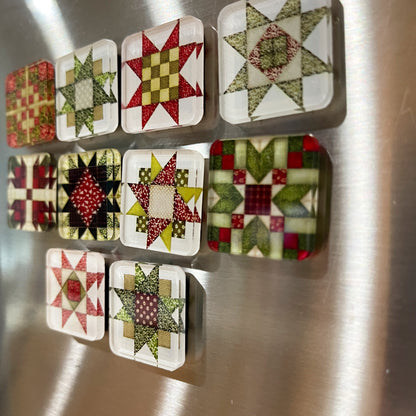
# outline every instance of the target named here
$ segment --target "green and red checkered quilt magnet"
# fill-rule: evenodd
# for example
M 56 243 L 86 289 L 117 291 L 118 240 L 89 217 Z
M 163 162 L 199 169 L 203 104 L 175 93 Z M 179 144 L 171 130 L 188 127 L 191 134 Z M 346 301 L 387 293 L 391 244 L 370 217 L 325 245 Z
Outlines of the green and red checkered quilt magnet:
M 284 137 L 257 137 L 248 139 L 218 140 L 212 144 L 210 154 L 210 171 L 208 203 L 208 243 L 211 249 L 219 252 L 277 259 L 294 259 L 301 260 L 310 256 L 315 249 L 318 201 L 320 146 L 316 138 L 310 135 Z

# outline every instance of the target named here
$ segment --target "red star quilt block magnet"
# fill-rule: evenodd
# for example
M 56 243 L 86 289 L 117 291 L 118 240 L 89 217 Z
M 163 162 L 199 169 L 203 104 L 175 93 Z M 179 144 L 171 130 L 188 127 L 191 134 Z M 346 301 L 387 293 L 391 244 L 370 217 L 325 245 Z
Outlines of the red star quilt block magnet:
M 196 18 L 188 16 L 169 23 L 128 36 L 124 41 L 122 47 L 122 128 L 128 133 L 135 133 L 151 130 L 156 130 L 197 124 L 202 119 L 204 108 L 203 92 L 204 86 L 204 35 L 202 22 Z
M 100 339 L 104 336 L 105 324 L 105 265 L 104 258 L 100 253 L 54 248 L 47 251 L 46 262 L 47 320 L 47 324 L 51 329 L 91 341 Z
M 197 152 L 183 149 L 177 150 L 133 150 L 127 151 L 124 157 L 122 184 L 122 212 L 120 238 L 123 244 L 134 247 L 183 255 L 193 255 L 199 250 L 202 212 L 202 196 L 204 165 L 204 158 Z
M 49 61 L 42 60 L 24 67 L 7 75 L 5 82 L 6 96 L 6 114 L 7 142 L 10 147 L 18 148 L 27 145 L 33 145 L 39 143 L 48 142 L 54 139 L 55 135 L 55 75 L 53 66 Z
M 56 169 L 55 164 L 49 153 L 40 153 L 29 155 L 13 156 L 9 158 L 8 167 L 8 224 L 10 228 L 20 229 L 27 231 L 45 231 L 54 226 L 56 222 Z

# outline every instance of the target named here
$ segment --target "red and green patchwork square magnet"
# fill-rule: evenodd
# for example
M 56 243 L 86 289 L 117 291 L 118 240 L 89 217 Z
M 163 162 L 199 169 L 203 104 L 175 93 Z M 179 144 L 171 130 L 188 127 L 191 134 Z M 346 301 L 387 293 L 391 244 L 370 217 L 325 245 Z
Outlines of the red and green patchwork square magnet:
M 23 146 L 46 142 L 53 140 L 55 136 L 55 77 L 53 65 L 49 61 L 42 60 L 19 69 L 7 75 L 5 82 L 6 98 L 7 143 L 11 147 L 18 148 Z
M 310 256 L 315 249 L 318 201 L 319 168 L 320 162 L 320 147 L 316 138 L 309 135 L 292 137 L 259 137 L 247 139 L 219 140 L 213 143 L 210 153 L 210 171 L 208 205 L 208 242 L 211 249 L 219 252 L 277 259 L 304 259 Z

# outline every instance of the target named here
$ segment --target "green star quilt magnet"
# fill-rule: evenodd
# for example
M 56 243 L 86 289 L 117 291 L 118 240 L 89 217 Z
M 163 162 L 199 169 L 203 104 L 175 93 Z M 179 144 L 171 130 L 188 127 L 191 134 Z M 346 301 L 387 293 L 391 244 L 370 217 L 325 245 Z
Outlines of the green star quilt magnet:
M 185 361 L 185 340 L 186 281 L 184 272 L 179 266 L 137 263 L 130 261 L 119 261 L 112 264 L 110 270 L 109 299 L 109 328 L 110 348 L 117 355 L 172 371 L 183 365 Z
M 235 124 L 322 109 L 328 106 L 333 96 L 331 0 L 252 0 L 233 3 L 222 9 L 218 18 L 219 59 L 220 113 L 226 121 Z
M 56 98 L 57 132 L 58 139 L 62 141 L 72 141 L 93 136 L 107 134 L 115 131 L 118 125 L 118 69 L 117 46 L 113 41 L 104 39 L 75 51 L 59 59 L 56 64 L 56 79 L 57 93 Z

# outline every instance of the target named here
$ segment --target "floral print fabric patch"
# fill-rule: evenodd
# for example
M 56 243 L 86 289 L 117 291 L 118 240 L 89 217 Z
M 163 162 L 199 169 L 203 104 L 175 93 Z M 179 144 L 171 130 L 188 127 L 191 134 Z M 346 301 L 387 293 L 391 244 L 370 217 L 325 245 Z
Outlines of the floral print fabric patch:
M 218 18 L 219 42 L 220 113 L 225 120 L 234 124 L 326 108 L 333 96 L 332 44 L 331 23 L 331 2 L 327 0 L 315 0 L 311 2 L 303 0 L 253 0 L 237 2 L 227 6 L 222 10 Z
M 122 128 L 129 133 L 135 133 L 147 130 L 156 130 L 181 126 L 194 125 L 200 121 L 203 114 L 204 55 L 203 48 L 204 36 L 202 22 L 194 17 L 189 16 L 130 36 L 125 39 L 122 46 Z
M 210 170 L 208 204 L 208 242 L 211 249 L 221 252 L 277 259 L 296 259 L 301 260 L 311 255 L 315 248 L 315 240 L 318 202 L 319 164 L 319 143 L 312 135 L 290 137 L 260 137 L 248 139 L 220 140 L 213 143 L 210 154 Z
M 123 174 L 121 239 L 122 243 L 128 246 L 184 255 L 193 255 L 199 250 L 200 240 L 204 162 L 202 157 L 197 151 L 182 150 L 129 150 L 124 157 Z
M 41 60 L 11 73 L 7 75 L 5 82 L 6 96 L 7 140 L 8 145 L 15 148 L 46 142 L 53 140 L 55 136 L 55 77 L 53 65 L 49 61 Z
M 120 204 L 121 162 L 121 154 L 115 149 L 103 149 L 95 151 L 62 155 L 58 163 L 58 206 L 59 232 L 62 238 L 71 239 L 96 240 L 114 240 L 119 238 Z
M 99 340 L 104 336 L 105 294 L 105 265 L 103 256 L 99 253 L 53 248 L 47 252 L 46 261 L 47 320 L 48 325 L 51 329 L 89 340 Z
M 55 225 L 56 219 L 56 169 L 55 164 L 49 153 L 40 153 L 31 155 L 13 156 L 9 158 L 8 167 L 8 223 L 9 227 L 28 231 L 45 231 Z
M 185 360 L 185 325 L 186 285 L 185 274 L 181 268 L 177 266 L 137 263 L 129 261 L 120 261 L 112 264 L 110 271 L 109 300 L 109 333 L 111 350 L 117 355 L 172 371 L 182 366 Z
M 59 59 L 56 64 L 57 94 L 56 106 L 57 110 L 57 134 L 60 141 L 71 141 L 96 135 L 101 135 L 113 132 L 118 127 L 118 89 L 117 46 L 113 41 L 104 39 L 76 51 Z

